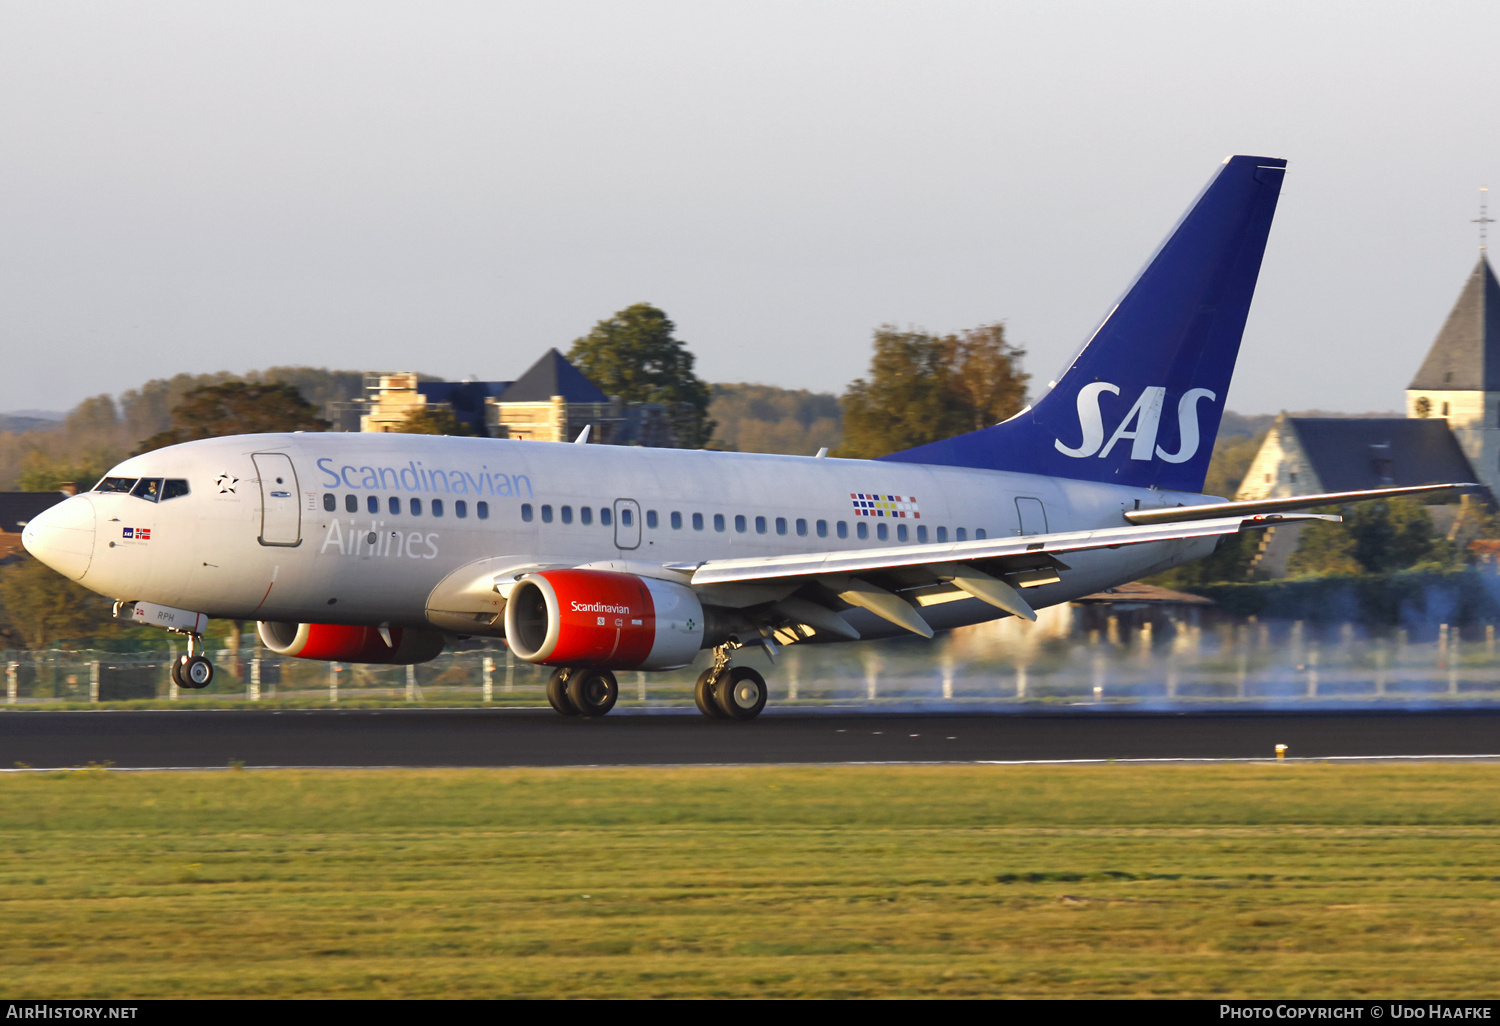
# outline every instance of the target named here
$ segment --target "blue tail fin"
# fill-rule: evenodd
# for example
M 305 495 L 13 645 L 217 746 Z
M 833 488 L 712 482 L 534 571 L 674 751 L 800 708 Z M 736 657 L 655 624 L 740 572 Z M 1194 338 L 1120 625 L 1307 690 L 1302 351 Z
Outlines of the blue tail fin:
M 1076 479 L 1197 492 L 1203 485 L 1286 166 L 1281 158 L 1229 157 L 1121 299 L 1062 374 L 1034 404 L 1002 424 L 886 456 L 885 460 L 1026 472 Z

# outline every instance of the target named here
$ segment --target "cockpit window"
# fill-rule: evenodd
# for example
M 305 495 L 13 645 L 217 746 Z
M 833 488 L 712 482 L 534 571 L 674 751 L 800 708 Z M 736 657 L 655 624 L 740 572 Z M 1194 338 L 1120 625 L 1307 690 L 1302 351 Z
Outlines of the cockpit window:
M 137 479 L 121 477 L 104 477 L 95 488 L 96 492 L 120 492 L 129 493 L 137 483 Z
M 187 481 L 183 479 L 166 479 L 162 494 L 162 502 L 178 497 L 189 495 L 189 486 Z
M 143 478 L 138 481 L 130 493 L 134 496 L 156 503 L 161 497 L 163 483 L 162 479 L 152 478 Z

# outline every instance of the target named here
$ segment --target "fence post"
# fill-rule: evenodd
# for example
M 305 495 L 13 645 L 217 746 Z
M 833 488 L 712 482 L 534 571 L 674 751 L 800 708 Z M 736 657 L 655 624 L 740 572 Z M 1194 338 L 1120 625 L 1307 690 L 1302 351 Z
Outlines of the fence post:
M 1308 698 L 1315 698 L 1318 694 L 1319 676 L 1320 648 L 1315 644 L 1310 647 L 1307 658 L 1308 690 Z
M 493 701 L 493 679 L 495 666 L 493 656 L 485 655 L 482 660 L 482 701 L 487 704 Z
M 1495 628 L 1493 624 L 1486 624 L 1485 632 L 1486 658 L 1492 658 L 1495 656 Z
M 1028 664 L 1022 662 L 1016 666 L 1016 692 L 1015 696 L 1017 700 L 1025 700 L 1027 697 L 1028 685 Z
M 794 650 L 788 656 L 786 664 L 788 675 L 788 701 L 798 701 L 800 670 L 800 654 Z
M 168 694 L 169 700 L 179 700 L 179 688 L 175 676 L 172 672 L 177 665 L 178 657 L 177 646 L 175 642 L 169 642 L 168 676 Z
M 7 665 L 6 675 L 7 679 L 7 704 L 16 704 L 18 700 L 18 673 L 19 663 L 11 660 Z
M 945 656 L 940 663 L 942 678 L 942 698 L 950 701 L 953 697 L 954 664 L 951 656 Z
M 100 699 L 100 661 L 94 660 L 89 663 L 90 675 L 89 697 L 90 702 L 97 703 Z
M 417 699 L 417 689 L 415 665 L 408 664 L 406 668 L 406 701 L 414 703 Z
M 1446 623 L 1442 623 L 1439 628 L 1438 651 L 1438 669 L 1446 668 L 1448 661 L 1448 654 L 1450 639 L 1450 626 Z
M 1377 642 L 1375 654 L 1376 671 L 1375 688 L 1377 696 L 1384 696 L 1386 692 L 1386 677 L 1387 653 L 1384 638 Z
M 880 666 L 879 657 L 872 652 L 867 651 L 862 657 L 866 686 L 866 695 L 867 701 L 875 701 L 877 697 L 878 677 Z
M 646 686 L 646 673 L 643 671 L 637 671 L 636 675 L 637 679 L 637 700 L 641 702 L 645 702 L 647 697 Z
M 1093 653 L 1091 679 L 1094 701 L 1102 701 L 1106 676 L 1106 662 L 1104 652 L 1097 649 Z
M 257 695 L 260 693 L 262 681 L 262 662 L 258 654 L 251 659 L 250 678 L 251 686 Z
M 505 693 L 513 692 L 514 686 L 515 658 L 513 652 L 507 644 L 506 657 L 506 667 L 504 687 Z
M 329 668 L 329 701 L 332 703 L 337 703 L 339 699 L 338 695 L 339 687 L 339 675 L 342 669 L 340 663 L 335 661 L 330 663 Z
M 1448 693 L 1456 695 L 1458 692 L 1458 675 L 1460 659 L 1460 637 L 1456 629 L 1450 634 L 1448 657 Z

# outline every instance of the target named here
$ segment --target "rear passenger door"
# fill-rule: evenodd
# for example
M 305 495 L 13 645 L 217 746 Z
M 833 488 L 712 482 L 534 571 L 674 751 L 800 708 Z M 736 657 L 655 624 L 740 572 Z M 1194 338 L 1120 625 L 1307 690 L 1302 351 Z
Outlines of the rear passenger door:
M 1049 533 L 1044 505 L 1041 500 L 1034 497 L 1017 497 L 1015 501 L 1018 513 L 1020 527 L 1018 533 L 1023 536 Z

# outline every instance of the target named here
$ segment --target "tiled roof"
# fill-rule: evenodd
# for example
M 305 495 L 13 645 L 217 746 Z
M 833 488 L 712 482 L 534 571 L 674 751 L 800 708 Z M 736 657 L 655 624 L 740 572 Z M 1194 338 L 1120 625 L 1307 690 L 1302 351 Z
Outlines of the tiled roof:
M 1481 255 L 1421 367 L 1408 388 L 1412 390 L 1454 390 L 1487 391 L 1500 390 L 1500 285 L 1486 257 Z

